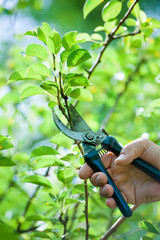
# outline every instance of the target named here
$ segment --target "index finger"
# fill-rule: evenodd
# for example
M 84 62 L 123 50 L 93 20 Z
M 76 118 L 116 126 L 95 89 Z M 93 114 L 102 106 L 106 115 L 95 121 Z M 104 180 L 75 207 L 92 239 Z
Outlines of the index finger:
M 81 168 L 79 172 L 79 177 L 82 179 L 87 179 L 91 177 L 94 172 L 90 166 L 86 163 L 81 167 Z M 114 157 L 115 160 L 115 155 L 112 153 L 110 152 L 108 153 L 107 154 L 103 156 L 101 160 L 106 168 L 108 168 L 110 165 Z

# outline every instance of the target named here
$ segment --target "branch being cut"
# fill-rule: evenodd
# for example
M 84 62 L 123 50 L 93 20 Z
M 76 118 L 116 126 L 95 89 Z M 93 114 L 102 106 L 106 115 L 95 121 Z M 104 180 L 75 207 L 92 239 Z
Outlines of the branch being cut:
M 107 240 L 120 226 L 127 218 L 126 218 L 123 216 L 119 218 L 110 228 L 100 239 L 101 240 Z M 139 205 L 133 205 L 132 204 L 131 209 L 133 213 Z

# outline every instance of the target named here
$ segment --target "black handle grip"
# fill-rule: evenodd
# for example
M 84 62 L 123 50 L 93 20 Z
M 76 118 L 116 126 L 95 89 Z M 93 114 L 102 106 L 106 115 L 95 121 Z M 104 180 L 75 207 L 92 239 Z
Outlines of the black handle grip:
M 159 170 L 153 166 L 146 162 L 140 158 L 137 158 L 132 161 L 132 165 L 133 165 L 147 174 L 157 181 L 160 182 L 160 170 Z M 122 148 L 122 147 L 114 137 L 110 136 L 109 136 L 102 142 L 102 146 L 108 150 L 109 150 L 117 155 L 119 155 Z
M 84 158 L 87 164 L 96 172 L 102 172 L 106 174 L 108 181 L 109 184 L 113 187 L 114 191 L 113 197 L 116 202 L 117 205 L 119 209 L 124 216 L 124 217 L 128 217 L 132 216 L 132 211 L 123 197 L 116 185 L 107 171 L 100 158 L 97 151 L 95 150 L 94 150 L 90 152 L 86 154 L 85 154 Z

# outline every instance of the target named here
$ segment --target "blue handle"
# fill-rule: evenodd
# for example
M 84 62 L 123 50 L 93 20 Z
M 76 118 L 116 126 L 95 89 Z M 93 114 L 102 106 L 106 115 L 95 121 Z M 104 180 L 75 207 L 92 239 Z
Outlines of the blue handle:
M 86 154 L 85 154 L 84 158 L 86 163 L 96 172 L 102 172 L 107 176 L 108 182 L 112 187 L 113 187 L 114 191 L 113 197 L 116 202 L 116 203 L 118 207 L 121 212 L 126 218 L 132 216 L 132 211 L 123 197 L 116 185 L 107 171 L 100 158 L 97 151 L 95 150 L 94 150 L 90 152 Z
M 133 165 L 147 174 L 157 181 L 160 182 L 160 170 L 159 170 L 153 166 L 146 162 L 140 158 L 137 158 L 132 161 L 132 165 Z M 110 136 L 109 136 L 102 142 L 102 146 L 108 150 L 109 150 L 114 153 L 118 156 L 119 155 L 122 148 L 122 147 L 114 137 Z

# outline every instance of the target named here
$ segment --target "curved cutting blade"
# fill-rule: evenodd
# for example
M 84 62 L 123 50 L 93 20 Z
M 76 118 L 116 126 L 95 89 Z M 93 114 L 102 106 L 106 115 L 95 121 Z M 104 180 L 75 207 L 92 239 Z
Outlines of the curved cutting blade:
M 85 132 L 79 132 L 73 131 L 64 125 L 58 117 L 52 109 L 53 119 L 58 129 L 64 133 L 66 135 L 72 139 L 79 141 L 84 142 L 84 138 L 83 137 Z

